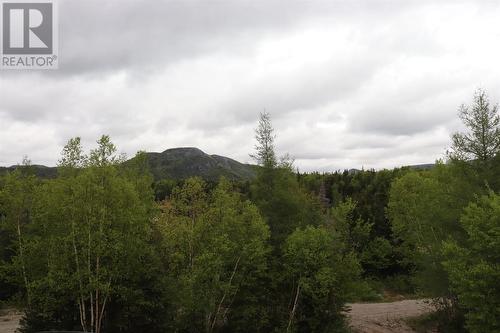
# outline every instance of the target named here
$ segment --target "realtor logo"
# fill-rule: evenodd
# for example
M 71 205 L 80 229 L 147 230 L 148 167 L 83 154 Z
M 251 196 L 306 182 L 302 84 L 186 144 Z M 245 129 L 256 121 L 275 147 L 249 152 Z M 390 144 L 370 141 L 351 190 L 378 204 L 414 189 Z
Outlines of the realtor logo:
M 5 1 L 1 3 L 1 11 L 2 25 L 1 38 L 2 58 L 1 65 L 2 69 L 56 69 L 58 64 L 57 59 L 57 18 L 55 10 L 55 4 L 51 1 L 35 1 L 31 2 Z

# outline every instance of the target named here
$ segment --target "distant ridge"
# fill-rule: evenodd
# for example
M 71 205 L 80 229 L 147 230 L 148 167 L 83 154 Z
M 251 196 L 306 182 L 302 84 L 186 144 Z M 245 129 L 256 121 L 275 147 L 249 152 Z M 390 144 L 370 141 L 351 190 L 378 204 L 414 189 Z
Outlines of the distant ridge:
M 57 177 L 57 167 L 49 167 L 42 165 L 31 165 L 33 168 L 36 176 L 42 178 L 53 178 Z M 19 167 L 19 165 L 12 165 L 14 166 L 6 167 L 0 167 L 0 175 L 5 173 L 14 171 L 15 169 Z
M 255 169 L 255 165 L 244 164 L 230 158 L 218 155 L 209 155 L 197 148 L 190 147 L 178 148 L 168 149 L 160 153 L 152 152 L 146 153 L 151 172 L 155 180 L 168 178 L 173 179 L 185 179 L 191 177 L 197 176 L 207 180 L 217 180 L 222 176 L 232 180 L 251 180 L 256 176 Z M 36 175 L 42 178 L 55 178 L 57 175 L 57 167 L 48 167 L 41 165 L 32 165 Z M 0 174 L 14 170 L 20 166 L 11 166 L 9 167 L 0 167 Z M 130 163 L 134 158 L 123 163 Z
M 426 164 L 410 165 L 404 167 L 406 167 L 415 170 L 427 170 L 431 169 L 436 165 L 433 163 L 428 163 L 430 164 Z
M 255 178 L 257 166 L 255 165 L 241 163 L 233 159 L 218 155 L 210 155 L 195 147 L 181 147 L 177 148 L 168 149 L 160 153 L 156 152 L 146 152 L 146 154 L 149 166 L 155 180 L 168 179 L 185 179 L 191 177 L 197 176 L 207 180 L 217 180 L 222 176 L 232 180 L 250 180 Z M 41 165 L 33 165 L 36 176 L 43 178 L 55 178 L 57 175 L 57 167 L 49 167 Z M 402 167 L 416 170 L 430 170 L 436 165 L 431 163 L 429 164 L 408 165 Z M 0 167 L 0 174 L 14 170 L 19 166 L 11 166 L 9 167 Z M 357 169 L 349 169 L 348 172 L 353 174 L 362 171 Z M 135 158 L 132 158 L 124 163 L 130 163 Z
M 216 180 L 223 176 L 232 180 L 249 180 L 255 178 L 255 166 L 241 163 L 227 157 L 216 155 L 209 155 L 197 148 L 191 147 L 178 148 L 168 149 L 160 153 L 156 153 L 152 152 L 146 153 L 151 171 L 156 180 L 167 178 L 176 179 L 184 179 L 195 176 L 198 176 L 207 180 Z
M 404 165 L 399 167 L 395 167 L 392 169 L 408 168 L 406 169 L 417 170 L 429 170 L 435 167 L 435 163 L 430 163 L 426 164 L 408 165 Z M 355 174 L 364 171 L 375 171 L 375 169 L 360 169 L 353 168 L 349 169 L 345 169 L 344 172 L 348 172 L 350 174 Z

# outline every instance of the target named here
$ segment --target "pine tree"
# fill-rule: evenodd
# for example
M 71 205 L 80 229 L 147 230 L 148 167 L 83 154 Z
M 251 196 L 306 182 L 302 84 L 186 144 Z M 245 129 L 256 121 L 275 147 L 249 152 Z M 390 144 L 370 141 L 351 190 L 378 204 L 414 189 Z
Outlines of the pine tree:
M 272 127 L 270 114 L 266 112 L 260 114 L 259 122 L 258 126 L 255 131 L 255 137 L 257 141 L 255 148 L 256 154 L 250 156 L 256 160 L 259 165 L 268 168 L 273 168 L 277 166 L 277 160 L 274 147 L 274 142 L 275 136 L 273 127 Z
M 474 102 L 472 106 L 462 105 L 459 110 L 459 117 L 467 128 L 467 133 L 454 133 L 452 137 L 453 142 L 452 146 L 452 150 L 449 154 L 452 159 L 487 161 L 493 158 L 500 150 L 500 116 L 498 110 L 498 105 L 490 106 L 489 98 L 484 90 L 478 89 L 474 96 Z

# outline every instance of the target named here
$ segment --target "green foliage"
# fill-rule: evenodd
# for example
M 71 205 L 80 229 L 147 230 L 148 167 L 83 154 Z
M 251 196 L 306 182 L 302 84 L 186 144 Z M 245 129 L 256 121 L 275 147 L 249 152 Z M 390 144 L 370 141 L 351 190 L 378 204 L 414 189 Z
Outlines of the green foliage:
M 172 193 L 174 188 L 178 186 L 179 185 L 179 181 L 172 179 L 163 179 L 154 183 L 154 188 L 155 200 L 158 201 L 162 201 L 168 198 Z
M 328 212 L 330 205 L 334 209 L 350 200 L 355 204 L 349 214 L 349 219 L 355 221 L 360 220 L 367 225 L 371 225 L 369 237 L 365 246 L 366 250 L 362 256 L 361 261 L 366 275 L 379 279 L 398 274 L 408 274 L 409 267 L 401 259 L 402 255 L 397 249 L 398 240 L 393 234 L 390 222 L 386 213 L 386 209 L 389 198 L 389 191 L 392 181 L 409 172 L 408 167 L 403 169 L 385 170 L 376 171 L 372 170 L 354 170 L 324 174 L 314 173 L 298 175 L 300 185 L 315 194 Z M 333 219 L 333 215 L 327 218 Z
M 7 176 L 9 185 L 4 188 L 1 202 L 5 209 L 5 228 L 11 228 L 17 235 L 14 248 L 15 253 L 6 269 L 23 280 L 27 309 L 24 323 L 26 332 L 47 329 L 91 329 L 98 333 L 105 326 L 111 333 L 114 323 L 103 321 L 105 312 L 110 317 L 118 314 L 120 300 L 140 286 L 129 282 L 139 282 L 145 273 L 142 268 L 149 253 L 148 240 L 150 233 L 148 224 L 151 210 L 152 194 L 147 174 L 136 169 L 121 173 L 117 165 L 122 160 L 114 155 L 115 148 L 107 136 L 103 136 L 98 142 L 98 147 L 90 152 L 89 157 L 83 155 L 78 139 L 71 139 L 63 152 L 59 178 L 34 185 L 32 178 L 18 179 L 17 173 Z M 113 298 L 114 309 L 108 306 Z M 135 303 L 129 302 L 127 307 Z
M 183 187 L 174 189 L 170 200 L 165 205 L 157 226 L 161 234 L 162 257 L 165 265 L 169 268 L 169 280 L 173 285 L 172 294 L 173 324 L 176 329 L 187 332 L 200 331 L 215 331 L 226 325 L 232 326 L 235 331 L 243 331 L 245 327 L 239 327 L 238 322 L 245 324 L 253 320 L 258 327 L 259 315 L 255 310 L 258 300 L 253 299 L 251 288 L 266 269 L 267 243 L 269 232 L 256 207 L 248 201 L 243 201 L 237 193 L 233 192 L 230 185 L 226 180 L 222 180 L 212 193 L 207 194 L 204 181 L 194 178 L 187 180 Z
M 283 168 L 268 169 L 264 168 L 258 171 L 258 176 L 251 187 L 251 196 L 270 226 L 272 244 L 277 248 L 282 244 L 288 235 L 298 227 L 303 227 L 307 225 L 317 225 L 321 223 L 323 218 L 321 212 L 321 208 L 317 199 L 304 191 L 299 185 L 294 175 L 289 169 Z
M 466 239 L 462 244 L 452 239 L 444 244 L 445 261 L 444 263 L 446 270 L 449 274 L 451 282 L 451 288 L 458 296 L 459 303 L 466 311 L 466 325 L 470 332 L 493 332 L 500 331 L 500 286 L 498 282 L 500 278 L 500 195 L 491 193 L 475 201 L 467 207 L 460 221 L 467 235 Z
M 332 208 L 330 213 L 331 225 L 342 242 L 346 247 L 345 251 L 354 253 L 362 265 L 366 272 L 372 272 L 378 270 L 382 270 L 391 264 L 392 245 L 387 240 L 381 237 L 371 237 L 373 224 L 365 222 L 360 218 L 356 216 L 355 211 L 357 204 L 350 197 L 344 202 L 339 203 L 336 207 Z
M 402 241 L 399 248 L 407 264 L 415 263 L 416 281 L 423 290 L 433 296 L 448 296 L 448 277 L 441 264 L 442 260 L 441 246 L 443 241 L 450 237 L 460 240 L 463 236 L 463 231 L 458 221 L 463 209 L 474 196 L 475 180 L 475 175 L 467 176 L 466 170 L 459 165 L 446 165 L 438 164 L 431 172 L 412 172 L 395 181 L 391 189 L 388 207 L 388 214 L 392 220 L 394 234 Z
M 34 199 L 36 198 L 35 192 L 38 182 L 29 161 L 25 158 L 22 166 L 4 176 L 2 182 L 2 187 L 0 190 L 0 233 L 5 242 L 2 248 L 2 262 L 0 279 L 11 289 L 10 294 L 17 290 L 21 292 L 19 296 L 22 302 L 29 304 L 31 300 L 31 293 L 27 268 L 27 259 L 25 254 L 27 246 L 27 237 L 29 237 L 32 217 L 31 213 Z M 13 296 L 9 294 L 5 296 Z
M 255 138 L 257 142 L 255 149 L 256 152 L 255 155 L 251 155 L 257 162 L 262 167 L 271 169 L 276 167 L 278 163 L 275 151 L 274 144 L 275 137 L 274 130 L 272 126 L 270 114 L 266 112 L 260 114 L 258 126 L 255 131 Z
M 283 256 L 285 273 L 292 288 L 290 301 L 289 318 L 287 328 L 299 332 L 331 332 L 343 326 L 343 319 L 341 312 L 344 308 L 344 304 L 353 290 L 360 271 L 360 267 L 355 256 L 351 253 L 344 253 L 344 245 L 341 240 L 335 238 L 335 234 L 323 228 L 309 226 L 302 230 L 297 230 L 289 236 L 285 243 Z
M 410 173 L 395 181 L 391 189 L 388 213 L 393 224 L 394 233 L 401 241 L 399 248 L 408 263 L 413 263 L 415 271 L 414 278 L 421 289 L 428 295 L 435 296 L 439 311 L 439 328 L 461 331 L 464 310 L 469 329 L 474 332 L 493 331 L 498 328 L 494 319 L 499 315 L 494 313 L 499 292 L 494 287 L 498 277 L 498 259 L 494 255 L 500 251 L 494 245 L 496 217 L 496 209 L 497 199 L 492 195 L 484 197 L 476 204 L 476 198 L 486 193 L 492 165 L 488 162 L 481 164 L 455 160 L 445 165 L 438 163 L 432 171 Z M 488 234 L 492 232 L 486 239 L 475 236 Z
M 361 218 L 356 218 L 354 215 L 354 210 L 357 204 L 350 198 L 332 209 L 331 214 L 333 228 L 340 238 L 342 243 L 346 245 L 346 250 L 360 255 L 363 251 L 369 241 L 372 224 L 364 222 Z
M 391 239 L 391 228 L 390 223 L 385 214 L 385 208 L 387 204 L 392 181 L 407 173 L 409 169 L 396 169 L 392 170 L 362 170 L 337 172 L 325 174 L 312 173 L 299 175 L 299 180 L 302 186 L 318 195 L 322 185 L 326 188 L 326 196 L 332 207 L 336 206 L 350 198 L 357 204 L 354 210 L 355 217 L 373 224 L 372 232 L 374 237 L 383 237 L 389 240 Z
M 490 106 L 489 98 L 484 90 L 480 89 L 475 92 L 473 106 L 462 105 L 459 110 L 459 117 L 467 128 L 467 132 L 453 134 L 452 139 L 453 143 L 452 150 L 449 155 L 452 159 L 465 160 L 475 160 L 479 162 L 483 162 L 493 159 L 500 151 L 500 116 L 498 110 L 498 105 Z

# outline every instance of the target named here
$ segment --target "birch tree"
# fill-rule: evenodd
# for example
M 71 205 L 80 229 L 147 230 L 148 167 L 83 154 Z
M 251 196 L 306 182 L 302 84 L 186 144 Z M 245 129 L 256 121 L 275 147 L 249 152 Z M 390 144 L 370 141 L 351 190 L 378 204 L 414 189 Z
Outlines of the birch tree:
M 344 325 L 343 318 L 341 313 L 343 309 L 349 293 L 353 291 L 361 270 L 358 261 L 353 253 L 343 253 L 344 244 L 337 238 L 335 234 L 324 228 L 310 226 L 303 229 L 298 229 L 287 238 L 283 250 L 284 272 L 290 288 L 288 306 L 288 314 L 283 325 L 283 331 L 290 332 L 332 332 Z
M 139 271 L 147 248 L 147 240 L 150 234 L 149 229 L 150 205 L 141 197 L 136 184 L 120 173 L 118 165 L 121 160 L 115 153 L 116 149 L 107 136 L 103 136 L 98 142 L 97 148 L 90 151 L 90 155 L 84 155 L 78 138 L 70 140 L 64 149 L 60 162 L 60 177 L 43 184 L 37 193 L 33 219 L 34 233 L 41 241 L 33 241 L 30 257 L 36 259 L 44 268 L 39 270 L 34 277 L 34 285 L 37 307 L 31 322 L 36 322 L 40 316 L 47 318 L 44 329 L 75 329 L 69 321 L 65 323 L 55 319 L 63 312 L 71 316 L 71 309 L 61 309 L 71 304 L 77 309 L 80 329 L 86 332 L 102 332 L 105 325 L 105 318 L 111 299 L 123 297 L 133 285 L 127 285 L 135 271 Z
M 255 206 L 246 201 L 242 201 L 238 194 L 232 191 L 229 183 L 224 180 L 210 193 L 206 190 L 206 184 L 200 179 L 188 179 L 184 186 L 174 190 L 170 200 L 164 204 L 163 213 L 158 222 L 162 237 L 162 255 L 166 260 L 165 264 L 170 268 L 171 280 L 175 285 L 174 307 L 175 311 L 173 330 L 209 332 L 219 331 L 232 323 L 232 319 L 244 311 L 240 308 L 235 312 L 235 304 L 252 304 L 253 300 L 245 298 L 257 276 L 265 270 L 267 250 L 266 242 L 269 236 L 269 232 Z
M 9 279 L 20 279 L 22 287 L 24 299 L 29 308 L 31 305 L 31 280 L 28 268 L 28 259 L 26 254 L 29 235 L 27 231 L 30 227 L 32 218 L 32 208 L 35 190 L 38 183 L 31 167 L 30 161 L 25 157 L 21 166 L 11 173 L 5 176 L 3 189 L 0 192 L 0 211 L 4 213 L 0 217 L 0 228 L 12 235 L 13 243 L 5 246 L 11 246 L 11 250 L 15 253 L 14 259 L 13 274 Z

